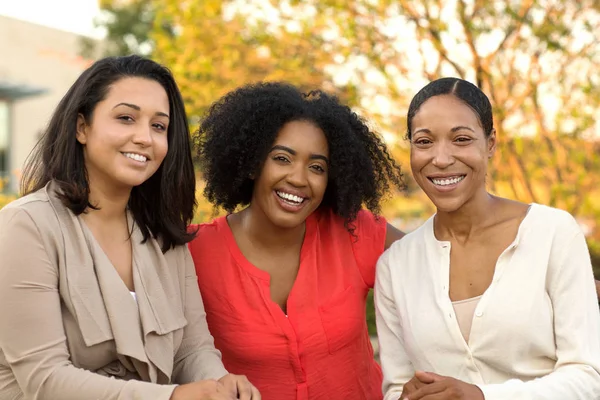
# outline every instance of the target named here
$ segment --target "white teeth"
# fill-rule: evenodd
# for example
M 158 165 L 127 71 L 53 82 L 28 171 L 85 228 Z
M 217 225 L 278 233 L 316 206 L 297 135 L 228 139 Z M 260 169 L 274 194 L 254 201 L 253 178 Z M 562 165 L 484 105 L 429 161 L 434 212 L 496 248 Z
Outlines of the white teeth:
M 431 179 L 434 184 L 440 186 L 445 186 L 455 184 L 459 182 L 465 178 L 464 174 L 463 176 L 460 176 L 452 178 L 447 178 L 439 179 L 433 178 Z
M 298 196 L 283 192 L 279 191 L 276 191 L 277 195 L 283 199 L 293 203 L 296 205 L 301 203 L 305 200 L 304 199 Z
M 146 162 L 147 160 L 147 158 L 145 156 L 133 153 L 123 153 L 125 156 L 134 160 L 141 162 Z

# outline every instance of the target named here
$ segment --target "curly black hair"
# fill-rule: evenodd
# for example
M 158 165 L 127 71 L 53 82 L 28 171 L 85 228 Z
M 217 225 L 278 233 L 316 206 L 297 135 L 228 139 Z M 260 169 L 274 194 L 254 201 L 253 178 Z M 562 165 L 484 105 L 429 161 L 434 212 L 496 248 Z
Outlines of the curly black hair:
M 293 85 L 282 82 L 248 84 L 230 92 L 210 106 L 201 123 L 195 139 L 197 145 L 198 157 L 206 183 L 204 193 L 207 199 L 216 206 L 232 212 L 239 206 L 247 205 L 251 201 L 254 183 L 253 176 L 257 176 L 278 133 L 286 123 L 293 121 L 309 121 L 315 123 L 324 133 L 329 145 L 330 157 L 328 185 L 321 206 L 330 208 L 348 223 L 352 222 L 363 205 L 375 214 L 380 214 L 380 201 L 390 188 L 390 183 L 402 191 L 405 187 L 400 168 L 390 155 L 383 140 L 369 128 L 364 120 L 334 96 L 319 90 L 303 93 Z

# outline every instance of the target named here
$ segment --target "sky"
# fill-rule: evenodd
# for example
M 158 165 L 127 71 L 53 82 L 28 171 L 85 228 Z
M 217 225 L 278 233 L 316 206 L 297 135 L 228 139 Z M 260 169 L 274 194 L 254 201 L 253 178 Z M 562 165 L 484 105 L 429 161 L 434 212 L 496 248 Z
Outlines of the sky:
M 98 0 L 0 0 L 0 15 L 11 17 L 50 27 L 89 36 L 102 37 L 102 31 L 95 28 L 93 23 L 94 19 L 99 13 Z

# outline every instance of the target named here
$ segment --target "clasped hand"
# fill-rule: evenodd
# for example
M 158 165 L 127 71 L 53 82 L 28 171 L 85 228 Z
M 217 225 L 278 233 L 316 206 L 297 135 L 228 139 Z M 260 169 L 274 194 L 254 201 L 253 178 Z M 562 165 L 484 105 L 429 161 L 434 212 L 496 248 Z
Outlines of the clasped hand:
M 245 376 L 241 375 L 228 374 L 218 380 L 204 380 L 183 385 L 176 387 L 171 396 L 170 400 L 261 400 L 261 397 L 257 389 L 249 382 Z
M 449 377 L 443 376 L 430 372 L 417 371 L 412 379 L 404 385 L 403 392 L 398 400 L 484 400 L 484 396 L 481 390 L 477 386 Z

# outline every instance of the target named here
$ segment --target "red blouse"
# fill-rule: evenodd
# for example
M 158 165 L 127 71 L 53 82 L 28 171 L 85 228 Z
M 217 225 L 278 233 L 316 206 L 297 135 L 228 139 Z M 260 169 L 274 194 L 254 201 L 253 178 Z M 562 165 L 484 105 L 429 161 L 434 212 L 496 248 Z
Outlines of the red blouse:
M 220 218 L 209 224 L 198 225 L 198 235 L 189 245 L 194 262 L 211 332 L 215 339 L 215 345 L 222 353 L 224 365 L 230 373 L 245 375 L 260 390 L 263 400 L 369 399 L 382 399 L 382 374 L 379 366 L 374 360 L 365 317 L 366 298 L 368 291 L 374 284 L 376 262 L 384 249 L 386 226 L 384 218 L 375 219 L 371 212 L 360 211 L 355 224 L 354 237 L 346 230 L 342 219 L 329 211 L 318 211 L 307 218 L 305 237 L 301 251 L 299 271 L 287 302 L 287 317 L 270 296 L 270 275 L 250 263 L 241 253 L 225 218 Z

